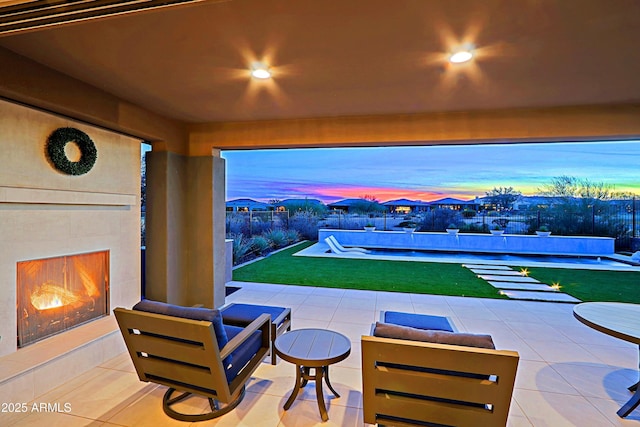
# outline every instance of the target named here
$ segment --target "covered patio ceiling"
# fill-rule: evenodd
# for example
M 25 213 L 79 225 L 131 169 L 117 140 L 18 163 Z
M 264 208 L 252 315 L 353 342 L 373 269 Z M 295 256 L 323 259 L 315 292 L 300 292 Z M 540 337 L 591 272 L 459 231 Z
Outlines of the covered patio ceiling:
M 164 117 L 194 124 L 246 121 L 503 110 L 529 108 L 638 105 L 640 101 L 640 49 L 640 3 L 636 0 L 521 0 L 397 0 L 232 0 L 220 2 L 209 1 L 0 36 L 0 46 Z M 454 66 L 446 61 L 452 50 L 465 42 L 475 47 L 475 60 Z M 253 61 L 262 61 L 270 65 L 274 77 L 264 81 L 251 78 L 248 71 Z

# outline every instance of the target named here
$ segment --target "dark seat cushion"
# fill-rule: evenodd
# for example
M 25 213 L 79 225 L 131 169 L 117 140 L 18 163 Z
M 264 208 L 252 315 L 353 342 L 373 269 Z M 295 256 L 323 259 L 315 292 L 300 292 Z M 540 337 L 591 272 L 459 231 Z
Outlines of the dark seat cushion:
M 452 332 L 454 331 L 451 325 L 446 317 L 440 316 L 429 315 L 387 311 L 383 320 L 384 323 L 406 326 L 418 329 L 447 331 Z
M 392 324 L 376 322 L 373 336 L 390 338 L 435 343 L 491 349 L 496 349 L 490 335 L 480 334 L 460 333 L 438 330 L 426 330 Z
M 235 351 L 231 352 L 232 364 L 226 366 L 225 374 L 228 382 L 231 382 L 238 374 L 242 369 L 260 349 L 262 342 L 260 330 L 255 330 Z M 223 325 L 230 340 L 244 330 L 244 328 L 235 326 Z
M 227 307 L 222 308 L 221 312 L 224 324 L 249 324 L 261 315 L 264 314 L 270 314 L 272 322 L 286 310 L 286 308 L 280 307 L 245 304 L 232 304 Z
M 202 308 L 198 307 L 189 307 L 179 306 L 162 302 L 145 299 L 135 305 L 132 309 L 135 310 L 194 320 L 208 321 L 212 323 L 218 344 L 220 350 L 228 343 L 229 339 L 227 332 L 223 324 L 223 320 L 219 310 L 215 309 Z M 232 363 L 232 355 L 223 360 L 226 366 Z

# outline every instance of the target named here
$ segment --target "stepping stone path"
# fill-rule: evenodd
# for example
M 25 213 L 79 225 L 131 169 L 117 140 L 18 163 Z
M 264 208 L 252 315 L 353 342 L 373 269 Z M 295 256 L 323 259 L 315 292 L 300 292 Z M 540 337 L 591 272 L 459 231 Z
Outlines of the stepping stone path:
M 468 268 L 480 278 L 486 281 L 492 286 L 500 290 L 502 294 L 507 296 L 512 299 L 579 303 L 581 301 L 533 278 L 524 275 L 508 266 L 483 264 L 463 264 L 463 267 Z

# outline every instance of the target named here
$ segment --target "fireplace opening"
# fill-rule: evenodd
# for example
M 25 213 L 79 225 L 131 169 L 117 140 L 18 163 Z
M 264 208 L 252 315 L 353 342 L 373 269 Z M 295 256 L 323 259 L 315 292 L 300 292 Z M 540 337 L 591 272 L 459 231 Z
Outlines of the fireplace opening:
M 79 325 L 108 314 L 109 268 L 109 251 L 96 252 L 17 262 L 17 342 L 19 348 Z

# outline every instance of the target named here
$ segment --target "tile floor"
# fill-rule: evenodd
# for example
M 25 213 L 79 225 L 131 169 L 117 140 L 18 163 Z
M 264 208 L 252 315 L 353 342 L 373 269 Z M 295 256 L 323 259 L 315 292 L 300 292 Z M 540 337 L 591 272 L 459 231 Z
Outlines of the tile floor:
M 498 348 L 516 350 L 521 356 L 508 426 L 640 426 L 640 408 L 623 421 L 614 413 L 631 395 L 625 388 L 637 380 L 638 348 L 590 329 L 572 318 L 572 304 L 496 300 L 248 283 L 238 283 L 242 289 L 228 297 L 228 302 L 258 303 L 293 307 L 293 328 L 319 327 L 340 331 L 352 340 L 352 354 L 346 360 L 332 367 L 332 383 L 342 397 L 336 399 L 326 392 L 330 420 L 326 423 L 321 422 L 315 400 L 315 389 L 312 381 L 287 412 L 282 409 L 294 381 L 294 366 L 281 360 L 275 367 L 265 362 L 257 371 L 248 386 L 245 399 L 234 411 L 218 419 L 194 424 L 200 426 L 294 427 L 313 426 L 362 426 L 360 358 L 360 336 L 369 333 L 371 323 L 378 319 L 380 310 L 393 310 L 449 316 L 460 331 L 491 333 Z M 59 404 L 60 412 L 34 412 L 20 415 L 0 413 L 0 426 L 151 426 L 155 427 L 188 425 L 168 418 L 161 410 L 163 387 L 138 381 L 127 354 L 123 354 L 64 384 L 38 399 L 38 403 Z M 207 402 L 195 399 L 184 404 L 200 406 Z

